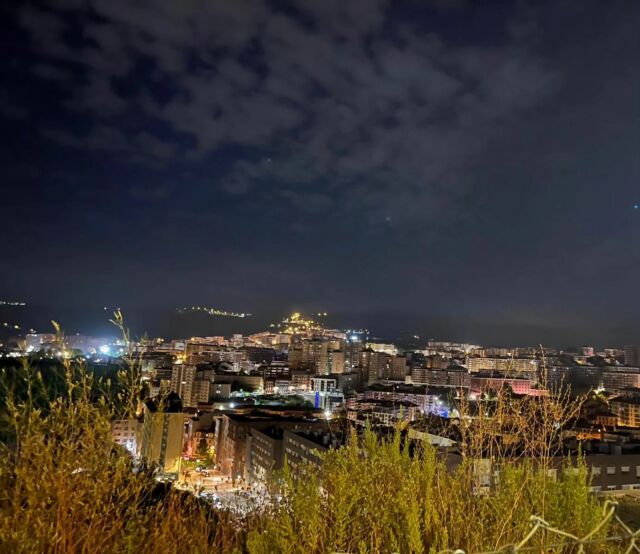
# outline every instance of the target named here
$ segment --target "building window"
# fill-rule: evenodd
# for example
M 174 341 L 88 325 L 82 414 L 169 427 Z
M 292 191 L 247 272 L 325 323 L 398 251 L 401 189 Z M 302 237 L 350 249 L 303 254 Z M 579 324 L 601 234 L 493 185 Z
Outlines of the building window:
M 630 471 L 630 467 L 628 466 L 622 466 L 621 468 L 621 472 L 624 473 L 629 473 Z
M 616 472 L 616 468 L 611 466 L 608 466 L 607 469 L 607 475 L 614 475 Z
M 601 473 L 601 468 L 598 466 L 594 466 L 591 468 L 592 474 L 593 475 L 600 475 Z

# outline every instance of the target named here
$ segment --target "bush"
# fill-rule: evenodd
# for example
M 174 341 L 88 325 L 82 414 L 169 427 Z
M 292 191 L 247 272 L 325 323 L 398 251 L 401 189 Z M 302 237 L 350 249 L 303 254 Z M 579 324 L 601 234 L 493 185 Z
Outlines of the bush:
M 546 465 L 523 458 L 505 459 L 491 495 L 477 492 L 477 457 L 467 454 L 455 469 L 447 468 L 447 461 L 428 445 L 410 451 L 409 441 L 403 441 L 399 432 L 391 440 L 380 440 L 368 429 L 362 438 L 353 437 L 347 447 L 329 452 L 320 471 L 309 467 L 305 479 L 296 479 L 287 468 L 272 485 L 280 500 L 265 510 L 242 517 L 219 511 L 193 497 L 155 483 L 149 470 L 136 471 L 129 456 L 111 443 L 110 422 L 116 415 L 111 383 L 97 380 L 78 363 L 67 362 L 64 387 L 48 389 L 40 373 L 25 364 L 21 370 L 3 374 L 2 437 L 0 445 L 0 552 L 104 553 L 117 552 L 237 552 L 264 553 L 381 552 L 432 553 L 445 548 L 464 548 L 467 552 L 495 549 L 521 540 L 531 528 L 529 517 L 535 513 L 567 532 L 583 536 L 603 517 L 597 500 L 588 494 L 588 476 L 584 467 L 562 474 L 557 481 L 547 477 Z M 545 533 L 538 533 L 530 544 L 540 546 Z M 608 552 L 603 546 L 589 552 Z
M 303 479 L 296 480 L 286 469 L 281 476 L 282 500 L 248 535 L 248 551 L 257 553 L 348 552 L 434 552 L 449 548 L 462 548 L 469 552 L 490 550 L 521 541 L 531 528 L 530 515 L 539 515 L 553 525 L 582 537 L 602 519 L 602 510 L 597 500 L 588 493 L 588 475 L 584 466 L 562 473 L 560 480 L 551 480 L 537 464 L 524 461 L 507 462 L 501 469 L 499 479 L 490 494 L 479 494 L 472 460 L 465 460 L 454 470 L 447 468 L 446 459 L 438 457 L 435 449 L 426 444 L 410 455 L 408 442 L 403 445 L 398 432 L 393 440 L 379 441 L 371 430 L 366 430 L 363 441 L 352 440 L 346 448 L 328 452 L 319 473 L 311 472 Z M 541 532 L 529 546 L 541 546 L 544 536 Z
M 67 372 L 66 393 L 53 398 L 42 408 L 43 398 L 50 396 L 41 376 L 26 366 L 22 371 L 12 373 L 12 386 L 18 378 L 23 386 L 5 388 L 6 400 L 3 411 L 3 425 L 12 439 L 0 445 L 0 552 L 100 553 L 105 552 L 208 552 L 212 550 L 230 552 L 243 543 L 243 532 L 227 513 L 215 511 L 192 496 L 157 484 L 148 470 L 135 471 L 129 455 L 114 445 L 111 438 L 110 423 L 114 414 L 107 383 L 103 383 L 104 395 L 96 399 L 94 392 L 98 384 L 78 366 Z M 23 391 L 20 396 L 11 393 L 17 389 Z

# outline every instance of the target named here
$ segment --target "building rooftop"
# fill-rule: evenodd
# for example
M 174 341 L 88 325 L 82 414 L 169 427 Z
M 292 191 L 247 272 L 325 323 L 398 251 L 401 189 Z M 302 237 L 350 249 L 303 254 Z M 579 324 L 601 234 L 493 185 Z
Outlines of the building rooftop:
M 278 413 L 277 408 L 283 408 L 283 411 L 292 410 L 285 407 L 274 407 L 274 409 L 264 409 L 258 408 L 240 413 L 230 410 L 220 412 L 224 415 L 237 422 L 268 421 L 270 420 L 284 422 L 301 423 L 313 421 L 318 421 L 324 413 L 320 410 L 312 409 L 307 410 L 307 413 Z M 300 409 L 294 411 L 301 412 L 304 410 Z
M 261 433 L 273 439 L 278 440 L 282 439 L 283 435 L 283 429 L 279 427 L 274 426 L 264 429 L 254 430 L 255 433 Z
M 525 375 L 513 373 L 496 372 L 492 371 L 493 372 L 480 372 L 473 374 L 471 374 L 471 378 L 496 379 L 513 380 L 517 380 L 528 381 L 531 379 Z
M 414 408 L 418 406 L 415 403 L 407 401 L 403 401 L 383 400 L 373 400 L 361 400 L 360 402 L 364 404 L 370 405 L 374 405 L 387 408 L 399 407 Z
M 619 403 L 633 405 L 640 405 L 640 396 L 625 395 L 621 395 L 610 399 L 610 402 L 614 402 Z
M 368 386 L 366 390 L 380 392 L 387 392 L 391 393 L 394 392 L 406 394 L 421 394 L 434 395 L 449 394 L 451 390 L 451 387 L 442 387 L 423 385 L 418 385 L 406 384 L 405 382 L 395 385 L 387 385 L 380 383 L 374 383 Z
M 333 445 L 341 445 L 346 442 L 346 438 L 342 433 L 334 432 L 331 430 L 317 430 L 311 431 L 301 430 L 289 431 L 287 432 L 295 435 L 312 442 L 323 449 L 327 449 Z

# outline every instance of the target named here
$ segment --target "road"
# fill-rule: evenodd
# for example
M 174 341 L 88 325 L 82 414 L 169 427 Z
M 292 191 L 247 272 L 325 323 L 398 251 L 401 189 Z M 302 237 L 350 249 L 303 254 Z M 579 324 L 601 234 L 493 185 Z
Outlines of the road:
M 189 491 L 198 496 L 209 500 L 219 509 L 228 509 L 236 513 L 245 514 L 255 509 L 268 506 L 269 496 L 264 486 L 259 485 L 253 486 L 249 485 L 242 480 L 233 482 L 230 477 L 220 474 L 214 471 L 203 472 L 189 471 L 182 475 L 182 479 L 175 484 L 176 488 Z

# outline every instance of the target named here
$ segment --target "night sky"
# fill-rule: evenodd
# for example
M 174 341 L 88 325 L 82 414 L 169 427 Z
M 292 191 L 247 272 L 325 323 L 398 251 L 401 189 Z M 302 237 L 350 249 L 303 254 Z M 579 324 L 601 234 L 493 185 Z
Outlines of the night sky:
M 256 314 L 251 320 L 199 319 L 199 332 L 256 328 L 295 309 L 328 311 L 334 324 L 368 326 L 387 336 L 409 331 L 431 337 L 496 343 L 640 343 L 640 15 L 640 1 L 507 2 L 334 0 L 288 2 L 252 0 L 50 0 L 46 2 L 15 2 L 1 11 L 2 257 L 0 299 L 27 301 L 31 309 L 15 316 L 36 325 L 55 317 L 75 332 L 95 333 L 106 316 L 102 306 L 123 308 L 141 332 L 182 334 L 194 328 L 170 313 L 177 305 L 200 304 Z

